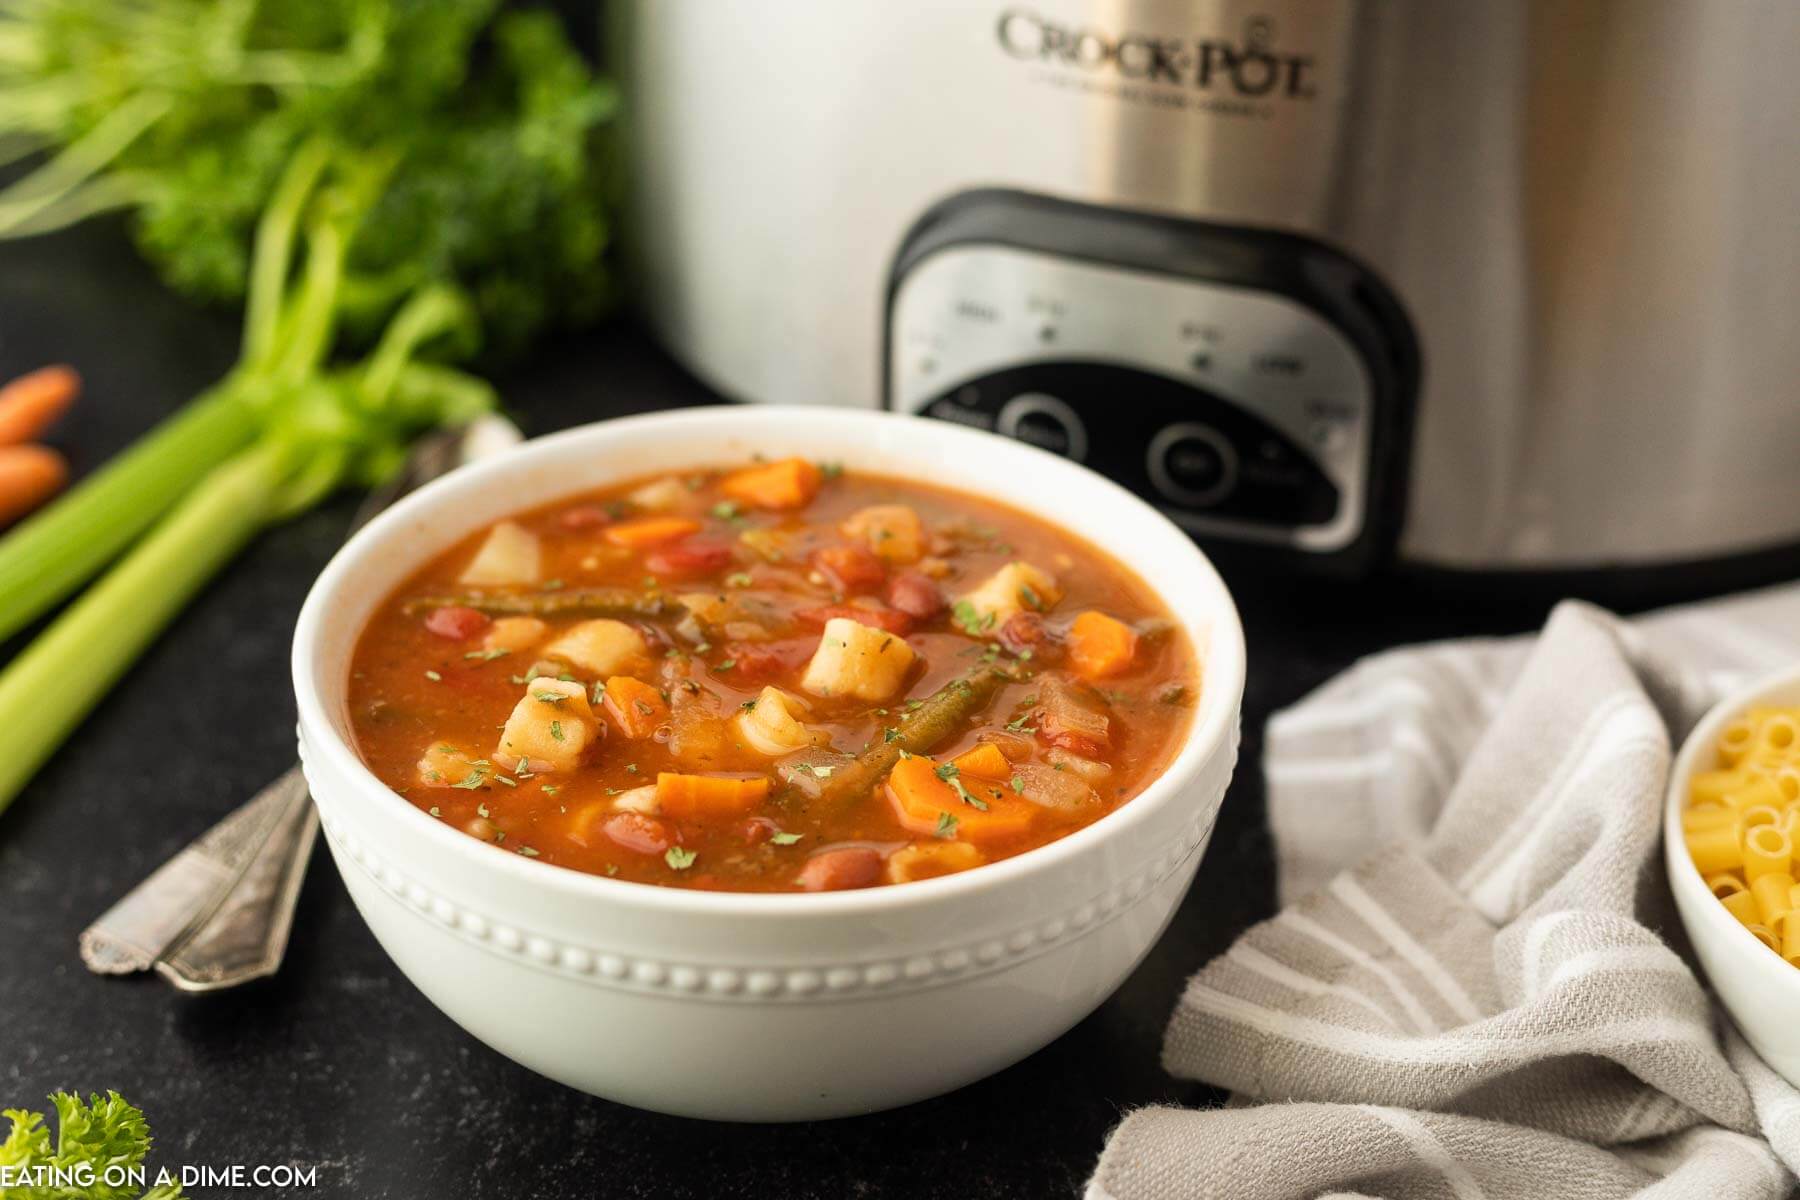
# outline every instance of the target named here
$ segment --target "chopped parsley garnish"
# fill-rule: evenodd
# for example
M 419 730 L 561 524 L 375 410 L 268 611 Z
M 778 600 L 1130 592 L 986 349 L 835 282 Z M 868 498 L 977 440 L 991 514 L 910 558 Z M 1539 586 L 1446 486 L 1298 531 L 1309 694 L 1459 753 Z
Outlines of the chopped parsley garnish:
M 832 480 L 842 476 L 844 468 L 841 462 L 828 461 L 817 464 L 824 480 Z
M 479 816 L 483 818 L 488 818 L 491 814 L 484 801 L 478 805 L 477 811 Z
M 430 816 L 436 818 L 441 817 L 441 809 L 437 806 L 431 806 L 428 811 Z
M 424 673 L 425 677 L 429 680 L 434 682 L 438 682 L 442 680 L 441 674 L 435 670 L 428 669 Z
M 947 762 L 935 767 L 935 774 L 941 780 L 949 781 L 957 778 L 961 772 L 954 762 Z
M 466 652 L 463 657 L 467 659 L 478 659 L 484 661 L 490 661 L 511 653 L 507 648 L 489 648 L 481 650 Z
M 900 740 L 901 735 L 897 727 L 887 727 L 883 729 L 883 737 L 884 743 L 894 743 Z
M 551 704 L 560 704 L 568 698 L 565 694 L 558 692 L 534 692 L 532 698 L 542 703 Z
M 1012 789 L 1016 794 L 1022 794 L 1023 786 L 1023 781 L 1021 776 L 1015 774 L 1009 782 Z
M 539 851 L 532 847 L 527 845 L 520 845 L 516 852 L 525 857 L 532 858 L 539 857 Z
M 744 572 L 737 572 L 727 576 L 724 582 L 728 587 L 739 588 L 746 588 L 752 585 L 753 580 L 751 574 Z
M 772 844 L 783 846 L 787 846 L 795 844 L 801 840 L 803 835 L 798 833 L 778 832 L 770 836 Z
M 729 521 L 739 516 L 741 512 L 741 508 L 735 501 L 725 500 L 714 505 L 711 510 L 712 515 L 721 520 Z
M 474 768 L 460 781 L 451 786 L 467 790 L 474 790 L 482 787 L 487 773 L 480 768 Z M 485 811 L 481 815 L 486 816 Z
M 550 733 L 552 738 L 558 742 L 564 742 L 565 736 L 560 721 L 552 721 L 550 724 Z
M 947 811 L 941 811 L 934 831 L 935 836 L 942 838 L 949 838 L 954 836 L 958 823 L 958 819 Z
M 675 870 L 684 870 L 692 866 L 697 858 L 697 852 L 684 849 L 680 847 L 669 847 L 664 856 L 666 863 Z
M 712 668 L 715 671 L 726 671 L 734 668 L 736 664 L 734 659 L 724 659 Z
M 1039 594 L 1028 585 L 1021 585 L 1019 589 L 1019 596 L 1025 605 L 1036 611 L 1042 611 L 1044 607 L 1043 601 Z
M 596 706 L 600 705 L 603 701 L 605 693 L 605 682 L 597 680 L 592 686 L 591 695 L 591 703 Z

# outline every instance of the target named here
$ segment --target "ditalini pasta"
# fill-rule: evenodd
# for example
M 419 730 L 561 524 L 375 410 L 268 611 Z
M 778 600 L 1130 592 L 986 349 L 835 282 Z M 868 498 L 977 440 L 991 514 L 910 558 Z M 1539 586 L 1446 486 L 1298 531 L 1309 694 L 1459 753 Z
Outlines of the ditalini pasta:
M 1717 746 L 1717 767 L 1697 773 L 1690 782 L 1688 804 L 1682 814 L 1682 830 L 1691 857 L 1719 902 L 1756 938 L 1789 962 L 1800 967 L 1800 863 L 1796 857 L 1800 842 L 1800 708 L 1754 708 L 1722 730 Z

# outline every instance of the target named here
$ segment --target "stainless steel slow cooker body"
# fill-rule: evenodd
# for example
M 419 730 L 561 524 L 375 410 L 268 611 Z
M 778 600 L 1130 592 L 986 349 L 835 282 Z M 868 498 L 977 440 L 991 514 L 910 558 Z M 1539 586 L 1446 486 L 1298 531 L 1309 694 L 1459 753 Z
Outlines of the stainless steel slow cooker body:
M 1057 449 L 1129 482 L 1198 534 L 1274 545 L 1314 559 L 1359 558 L 1392 548 L 1414 562 L 1461 568 L 1583 568 L 1699 560 L 1800 541 L 1800 339 L 1788 329 L 1800 307 L 1800 70 L 1800 6 L 1653 0 L 1030 0 L 638 2 L 620 7 L 613 43 L 631 103 L 636 254 L 650 319 L 676 354 L 723 392 L 748 399 L 898 407 L 989 427 Z

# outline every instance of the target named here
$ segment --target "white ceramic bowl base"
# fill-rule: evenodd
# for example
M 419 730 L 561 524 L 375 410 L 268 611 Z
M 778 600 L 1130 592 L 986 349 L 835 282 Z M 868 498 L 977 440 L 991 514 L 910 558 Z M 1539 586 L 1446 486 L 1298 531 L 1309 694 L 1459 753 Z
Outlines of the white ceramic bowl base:
M 1680 819 L 1692 775 L 1716 766 L 1715 744 L 1725 725 L 1752 706 L 1800 706 L 1800 667 L 1760 682 L 1720 702 L 1700 721 L 1684 743 L 1672 767 L 1665 805 L 1665 864 L 1679 915 L 1709 981 L 1747 1040 L 1773 1069 L 1796 1086 L 1800 1086 L 1800 971 L 1760 943 L 1714 897 L 1687 852 Z
M 293 650 L 302 757 L 331 851 L 354 902 L 387 952 L 424 994 L 471 1034 L 531 1069 L 585 1091 L 648 1109 L 696 1117 L 756 1121 L 813 1119 L 873 1111 L 939 1094 L 998 1070 L 1038 1049 L 1099 1006 L 1155 943 L 1195 875 L 1234 764 L 1244 669 L 1241 627 L 1223 585 L 1190 540 L 1138 499 L 1088 471 L 1021 444 L 935 422 L 867 412 L 732 406 L 620 420 L 538 440 L 502 460 L 469 467 L 407 499 L 359 533 L 323 572 L 302 613 Z M 710 893 L 644 886 L 563 870 L 482 844 L 420 811 L 377 781 L 352 751 L 345 697 L 350 655 L 365 620 L 399 579 L 478 524 L 560 496 L 649 472 L 742 460 L 754 453 L 795 454 L 957 487 L 1032 511 L 1105 547 L 1157 587 L 1201 654 L 1204 681 L 1189 737 L 1172 766 L 1142 794 L 1091 826 L 1025 855 L 922 884 L 818 895 Z

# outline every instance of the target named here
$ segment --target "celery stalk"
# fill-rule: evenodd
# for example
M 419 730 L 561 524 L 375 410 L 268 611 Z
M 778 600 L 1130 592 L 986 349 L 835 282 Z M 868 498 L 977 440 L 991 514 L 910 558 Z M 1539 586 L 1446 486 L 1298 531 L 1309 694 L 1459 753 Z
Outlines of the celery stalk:
M 0 673 L 0 729 L 4 730 L 6 753 L 0 755 L 0 812 L 194 594 L 269 521 L 287 480 L 292 448 L 275 442 L 263 442 L 211 470 L 172 511 L 100 580 L 73 603 Z
M 199 397 L 66 495 L 27 520 L 0 541 L 0 640 L 18 631 L 98 571 L 169 508 L 202 475 L 251 442 L 258 427 L 252 409 L 226 385 Z

